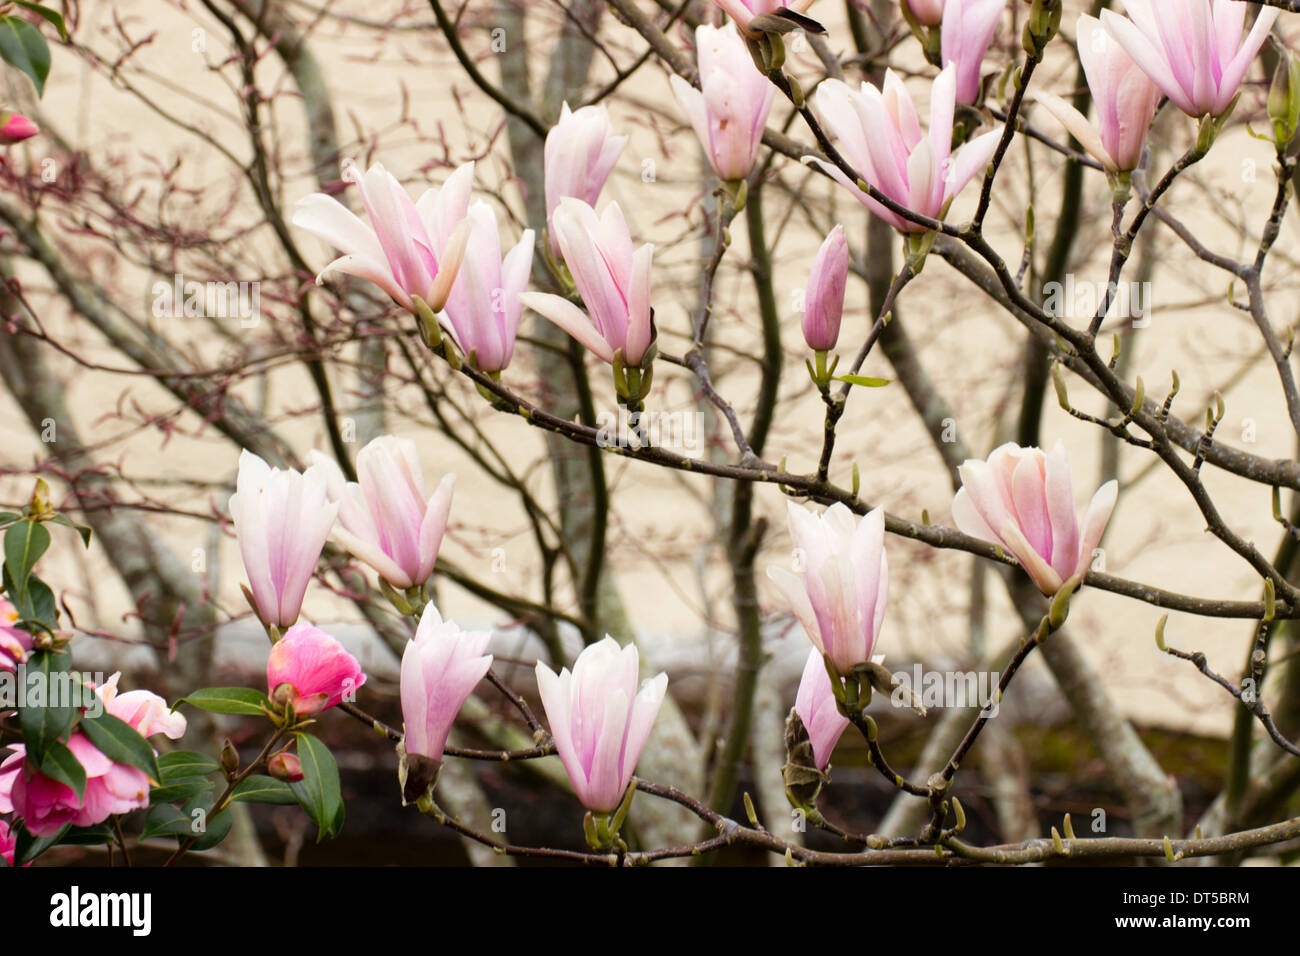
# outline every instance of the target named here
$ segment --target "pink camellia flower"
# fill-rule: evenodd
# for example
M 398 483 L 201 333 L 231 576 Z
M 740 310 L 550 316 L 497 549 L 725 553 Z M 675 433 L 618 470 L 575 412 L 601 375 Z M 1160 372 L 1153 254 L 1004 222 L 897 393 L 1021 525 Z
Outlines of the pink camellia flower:
M 108 713 L 126 722 L 142 736 L 147 737 L 160 733 L 173 740 L 179 739 L 186 732 L 187 722 L 183 714 L 171 710 L 164 698 L 150 691 L 142 689 L 120 693 L 117 686 L 121 675 L 119 671 L 113 674 L 105 683 L 96 689 Z
M 37 125 L 25 115 L 6 110 L 0 112 L 0 145 L 11 145 L 36 135 L 39 131 Z
M 743 39 L 731 23 L 720 29 L 706 24 L 696 28 L 696 39 L 701 89 L 696 89 L 676 74 L 670 77 L 673 93 L 687 116 L 717 175 L 726 182 L 741 180 L 748 176 L 754 164 L 776 91 L 775 87 L 756 67 Z
M 1151 0 L 1121 0 L 1128 18 L 1106 9 L 1101 12 L 1101 24 L 1175 106 L 1193 118 L 1222 116 L 1231 107 L 1249 66 L 1260 49 L 1281 10 L 1274 7 L 1261 7 L 1249 35 L 1242 41 L 1247 2 L 1238 0 Z
M 902 7 L 905 13 L 909 12 L 922 27 L 938 27 L 942 24 L 945 8 L 945 0 L 901 0 Z
M 947 0 L 942 13 L 941 36 L 942 65 L 954 64 L 957 74 L 956 102 L 965 105 L 975 104 L 979 96 L 982 63 L 992 42 L 1007 0 Z
M 388 435 L 371 440 L 356 458 L 358 482 L 346 483 L 335 461 L 315 450 L 310 455 L 315 467 L 320 467 L 328 481 L 328 497 L 338 505 L 338 523 L 333 530 L 334 538 L 356 557 L 370 565 L 392 586 L 403 590 L 426 583 L 433 571 L 447 525 L 456 475 L 447 473 L 431 495 L 427 493 L 416 445 L 411 439 Z
M 1098 116 L 1096 128 L 1072 105 L 1056 95 L 1044 92 L 1038 94 L 1038 100 L 1106 170 L 1112 173 L 1133 171 L 1140 163 L 1148 131 L 1161 97 L 1160 91 L 1134 62 L 1122 46 L 1104 30 L 1099 20 L 1085 14 L 1080 16 L 1077 29 L 1077 46 Z
M 840 329 L 846 288 L 849 259 L 848 246 L 842 226 L 836 225 L 825 239 L 816 256 L 807 284 L 802 321 L 802 329 L 807 345 L 815 351 L 829 351 L 835 348 Z
M 17 611 L 9 601 L 0 597 L 0 671 L 16 672 L 17 666 L 27 659 L 33 647 L 33 637 L 21 628 L 13 626 L 19 616 Z
M 512 358 L 522 307 L 517 296 L 527 288 L 533 254 L 535 234 L 531 229 L 525 230 L 519 241 L 503 259 L 496 217 L 487 203 L 476 202 L 468 210 L 471 229 L 465 258 L 445 304 L 445 312 L 452 335 L 461 351 L 471 358 L 476 368 L 489 373 L 499 372 L 508 366 Z
M 412 298 L 419 295 L 435 313 L 442 310 L 464 256 L 470 228 L 466 220 L 473 181 L 473 162 L 457 168 L 441 189 L 428 189 L 414 203 L 399 181 L 376 162 L 361 177 L 351 159 L 343 163 L 343 179 L 358 186 L 370 223 L 364 223 L 337 199 L 319 192 L 299 200 L 292 222 L 345 253 L 318 274 L 318 284 L 329 272 L 338 271 L 364 278 L 381 286 L 404 310 L 417 311 Z
M 418 755 L 433 761 L 441 761 L 449 732 L 460 709 L 491 666 L 493 657 L 484 653 L 492 635 L 487 631 L 464 631 L 451 621 L 444 621 L 432 603 L 423 612 L 415 636 L 407 645 L 402 655 L 400 689 L 407 756 Z
M 963 483 L 952 502 L 953 517 L 959 531 L 1007 548 L 1043 593 L 1051 596 L 1059 590 L 1066 579 L 1086 573 L 1118 497 L 1116 480 L 1107 481 L 1095 492 L 1084 517 L 1082 534 L 1078 525 L 1068 461 L 1062 444 L 1058 442 L 1050 453 L 1009 443 L 997 448 L 986 461 L 968 460 L 958 469 Z
M 851 722 L 839 712 L 831 681 L 821 655 L 816 649 L 811 649 L 809 653 L 796 696 L 795 710 L 809 735 L 818 769 L 825 771 L 835 746 L 843 732 Z
M 768 568 L 768 576 L 783 593 L 817 651 L 830 658 L 837 671 L 845 675 L 857 664 L 869 662 L 882 626 L 888 593 L 888 568 L 884 545 L 884 510 L 875 509 L 859 520 L 842 502 L 831 505 L 821 516 L 789 501 L 788 520 L 794 549 L 796 573 L 776 566 Z
M 619 806 L 664 698 L 668 679 L 664 672 L 643 682 L 638 690 L 639 655 L 633 644 L 622 648 L 609 636 L 581 651 L 571 672 L 565 667 L 558 676 L 540 662 L 535 667 L 540 695 L 559 756 L 582 804 L 594 813 L 611 813 Z
M 749 23 L 756 16 L 775 13 L 783 8 L 802 14 L 806 12 L 816 0 L 714 0 L 715 4 L 729 15 L 744 32 L 751 33 Z
M 269 692 L 274 700 L 291 704 L 296 715 L 309 717 L 350 698 L 366 682 L 366 677 L 356 659 L 334 638 L 315 626 L 304 622 L 294 626 L 272 647 L 267 666 L 267 680 Z
M 147 775 L 137 768 L 111 761 L 80 732 L 74 732 L 65 744 L 83 768 L 87 779 L 83 798 L 79 800 L 74 790 L 26 763 L 24 745 L 11 745 L 15 751 L 0 766 L 0 812 L 12 812 L 23 821 L 27 830 L 36 837 L 53 836 L 66 824 L 82 827 L 101 823 L 110 816 L 148 806 L 150 783 Z
M 547 135 L 544 147 L 544 174 L 548 232 L 553 253 L 560 255 L 560 249 L 553 230 L 552 217 L 564 197 L 574 197 L 594 207 L 606 181 L 628 141 L 626 136 L 613 136 L 609 113 L 604 105 L 599 104 L 582 107 L 576 111 L 571 111 L 566 101 L 562 107 L 560 119 Z
M 83 733 L 75 730 L 65 743 L 84 770 L 87 780 L 83 797 L 79 800 L 71 788 L 26 764 L 24 745 L 11 745 L 15 751 L 0 766 L 0 813 L 12 812 L 21 819 L 29 832 L 38 837 L 54 835 L 66 824 L 82 827 L 101 823 L 110 816 L 148 806 L 150 782 L 147 775 L 139 769 L 112 761 L 93 745 Z M 96 689 L 109 713 L 127 722 L 144 737 L 162 732 L 171 739 L 178 739 L 185 732 L 186 722 L 182 715 L 165 715 L 166 701 L 146 690 L 119 694 L 116 686 L 120 675 L 116 675 Z
M 919 214 L 935 219 L 942 218 L 950 201 L 990 161 L 1002 132 L 998 129 L 980 135 L 950 156 L 957 77 L 954 65 L 946 66 L 932 84 L 929 131 L 923 135 L 914 104 L 900 78 L 891 70 L 887 71 L 883 91 L 864 82 L 859 93 L 838 79 L 823 81 L 815 95 L 815 104 L 825 124 L 839 140 L 839 148 L 864 179 L 895 202 Z M 924 226 L 905 219 L 870 197 L 834 165 L 814 157 L 808 157 L 853 193 L 868 209 L 904 233 L 926 232 Z
M 590 205 L 576 198 L 564 198 L 554 215 L 554 231 L 567 266 L 591 318 L 562 296 L 544 293 L 526 292 L 519 296 L 521 302 L 561 328 L 601 359 L 613 364 L 616 352 L 622 350 L 625 365 L 640 366 L 655 338 L 649 290 L 654 246 L 647 243 L 635 249 L 627 224 L 619 205 L 612 201 L 598 218 Z
M 6 821 L 0 820 L 0 859 L 4 860 L 7 865 L 11 867 L 15 866 L 15 858 L 17 843 L 17 834 Z
M 236 491 L 227 505 L 233 520 L 249 585 L 259 618 L 268 626 L 286 627 L 297 619 L 306 590 L 339 507 L 327 499 L 326 474 L 314 465 L 301 474 L 293 469 L 272 469 L 263 459 L 245 449 L 240 455 Z

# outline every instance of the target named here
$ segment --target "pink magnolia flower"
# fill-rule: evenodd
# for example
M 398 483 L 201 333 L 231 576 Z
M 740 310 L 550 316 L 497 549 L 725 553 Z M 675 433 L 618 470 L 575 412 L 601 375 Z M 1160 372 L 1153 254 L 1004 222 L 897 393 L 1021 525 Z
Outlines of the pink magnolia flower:
M 427 493 L 416 445 L 411 439 L 388 435 L 374 439 L 356 456 L 358 482 L 346 483 L 335 461 L 317 451 L 310 452 L 314 467 L 319 467 L 328 480 L 327 495 L 337 505 L 339 522 L 333 529 L 334 538 L 356 557 L 370 565 L 392 586 L 402 590 L 424 584 L 432 574 L 448 521 L 456 475 L 447 473 L 431 495 Z
M 621 647 L 609 636 L 579 653 L 572 672 L 564 667 L 558 676 L 540 662 L 535 667 L 540 695 L 560 759 L 582 804 L 597 814 L 615 811 L 628 787 L 665 695 L 668 677 L 663 672 L 637 686 L 639 658 L 636 646 Z
M 306 590 L 339 507 L 327 500 L 325 473 L 315 466 L 301 474 L 293 469 L 272 469 L 263 459 L 246 450 L 240 454 L 236 491 L 228 505 L 238 539 L 244 566 L 258 614 L 266 625 L 285 627 L 297 620 Z
M 173 740 L 179 739 L 186 732 L 187 722 L 183 714 L 171 710 L 164 698 L 150 691 L 142 689 L 120 693 L 117 686 L 121 675 L 119 671 L 113 674 L 105 683 L 96 689 L 108 713 L 126 722 L 142 736 L 147 737 L 160 733 Z
M 849 259 L 848 246 L 842 226 L 836 225 L 825 239 L 816 256 L 807 284 L 801 328 L 809 348 L 815 351 L 829 351 L 835 347 L 840 330 L 847 278 Z
M 954 65 L 946 66 L 932 84 L 929 131 L 923 135 L 914 103 L 898 75 L 887 70 L 883 91 L 864 82 L 859 93 L 835 78 L 821 83 L 815 95 L 815 105 L 824 123 L 839 140 L 839 149 L 866 181 L 895 202 L 919 214 L 935 219 L 942 218 L 950 201 L 990 161 L 1002 132 L 998 129 L 980 135 L 950 156 L 957 77 Z M 924 226 L 905 219 L 870 197 L 834 165 L 814 157 L 808 158 L 849 189 L 868 209 L 904 233 L 926 232 Z
M 13 626 L 19 616 L 17 611 L 9 601 L 0 597 L 0 671 L 16 672 L 17 666 L 26 660 L 33 648 L 33 637 L 21 628 Z
M 825 771 L 837 741 L 851 722 L 839 712 L 830 678 L 821 655 L 816 649 L 812 649 L 809 653 L 797 692 L 795 709 L 809 736 L 818 769 Z
M 953 518 L 960 531 L 1007 548 L 1043 593 L 1050 595 L 1059 590 L 1065 580 L 1087 571 L 1116 501 L 1117 481 L 1103 483 L 1091 500 L 1079 532 L 1068 461 L 1062 444 L 1058 442 L 1050 453 L 1009 443 L 997 448 L 986 461 L 968 460 L 958 469 L 963 483 L 953 500 Z
M 283 699 L 290 703 L 298 716 L 310 716 L 332 707 L 354 694 L 367 680 L 357 661 L 337 640 L 311 624 L 301 623 L 291 628 L 272 648 L 267 664 L 267 685 L 273 699 Z M 287 685 L 288 691 L 279 689 Z
M 795 572 L 775 566 L 768 569 L 768 576 L 783 593 L 817 651 L 829 657 L 839 673 L 847 674 L 855 665 L 869 661 L 882 626 L 888 593 L 888 569 L 884 545 L 884 510 L 875 509 L 859 520 L 842 502 L 832 505 L 820 516 L 789 501 L 788 520 L 795 556 Z
M 553 253 L 560 254 L 552 223 L 552 216 L 564 197 L 575 197 L 594 207 L 605 184 L 628 140 L 626 136 L 613 136 L 609 112 L 603 104 L 582 107 L 576 111 L 571 111 L 566 101 L 562 107 L 560 119 L 547 135 L 544 147 L 544 177 L 548 232 Z
M 942 24 L 945 7 L 945 0 L 900 0 L 905 12 L 909 12 L 922 27 L 938 27 Z
M 25 115 L 6 110 L 0 112 L 0 145 L 11 145 L 36 135 L 39 131 L 37 125 Z
M 471 357 L 475 366 L 485 372 L 499 372 L 508 366 L 512 358 L 522 307 L 517 296 L 527 288 L 534 247 L 535 232 L 526 229 L 519 241 L 503 259 L 496 217 L 487 203 L 477 202 L 468 209 L 471 229 L 465 258 L 445 304 L 445 312 L 451 333 L 462 352 Z
M 414 203 L 401 183 L 376 162 L 361 177 L 351 159 L 343 163 L 343 179 L 358 186 L 370 223 L 366 224 L 335 198 L 318 192 L 299 200 L 292 222 L 345 253 L 318 274 L 318 283 L 334 270 L 374 281 L 405 309 L 415 312 L 412 296 L 422 297 L 434 313 L 442 310 L 464 256 L 469 229 L 466 219 L 473 180 L 473 162 L 457 168 L 441 189 L 429 189 Z
M 137 768 L 111 761 L 80 732 L 74 732 L 65 743 L 84 770 L 87 780 L 83 797 L 79 801 L 74 790 L 26 763 L 24 745 L 12 744 L 14 752 L 0 764 L 0 812 L 12 812 L 23 821 L 27 830 L 36 837 L 53 836 L 66 824 L 82 827 L 101 823 L 110 816 L 148 806 L 150 783 L 146 774 Z
M 1237 0 L 1171 0 L 1122 0 L 1128 19 L 1108 9 L 1101 12 L 1101 24 L 1176 107 L 1193 118 L 1222 116 L 1231 106 L 1248 69 L 1281 11 L 1276 8 L 1262 7 L 1248 36 L 1242 40 L 1247 3 Z
M 734 181 L 746 178 L 753 167 L 776 91 L 773 85 L 756 67 L 743 39 L 731 23 L 720 29 L 706 24 L 696 28 L 696 41 L 701 89 L 696 89 L 676 74 L 670 77 L 673 93 L 686 114 L 716 173 L 724 181 Z
M 432 603 L 425 608 L 415 635 L 402 652 L 400 691 L 404 725 L 406 753 L 440 761 L 452 726 L 459 711 L 492 664 L 493 656 L 484 654 L 492 634 L 486 631 L 464 631 L 451 621 L 444 621 Z
M 749 26 L 750 20 L 756 16 L 775 13 L 785 7 L 797 13 L 806 13 L 816 0 L 714 0 L 715 4 L 730 16 L 745 33 L 752 33 Z
M 622 351 L 625 364 L 639 367 L 655 338 L 650 292 L 653 245 L 645 244 L 635 250 L 625 218 L 618 204 L 612 201 L 598 218 L 593 208 L 577 198 L 562 199 L 554 217 L 554 233 L 578 291 L 591 317 L 560 295 L 526 292 L 519 296 L 521 303 L 550 320 L 603 360 L 613 364 L 616 351 Z
M 1161 97 L 1160 91 L 1134 62 L 1122 46 L 1104 30 L 1099 20 L 1085 14 L 1080 16 L 1077 29 L 1077 46 L 1097 113 L 1097 128 L 1066 100 L 1049 93 L 1038 93 L 1038 100 L 1074 137 L 1081 145 L 1111 173 L 1132 171 L 1140 164 L 1148 131 Z
M 954 64 L 957 74 L 956 102 L 965 105 L 973 105 L 979 97 L 982 63 L 993 40 L 1007 0 L 947 0 L 942 13 L 941 38 L 942 65 Z

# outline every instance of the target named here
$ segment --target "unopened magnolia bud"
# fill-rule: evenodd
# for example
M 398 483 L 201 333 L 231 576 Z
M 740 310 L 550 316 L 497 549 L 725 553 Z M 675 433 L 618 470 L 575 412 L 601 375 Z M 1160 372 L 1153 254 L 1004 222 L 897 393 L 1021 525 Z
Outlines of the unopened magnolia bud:
M 240 764 L 240 759 L 237 751 L 230 740 L 226 739 L 220 754 L 220 763 L 223 770 L 227 777 L 233 776 L 238 771 Z
M 1273 124 L 1277 149 L 1283 150 L 1295 135 L 1300 122 L 1300 61 L 1295 60 L 1288 52 L 1283 51 L 1274 74 L 1268 98 L 1268 114 Z
M 792 709 L 786 723 L 784 738 L 787 756 L 787 761 L 782 770 L 787 797 L 794 808 L 814 808 L 822 786 L 829 781 L 829 776 L 817 767 L 813 746 L 803 722 L 796 711 Z
M 295 782 L 303 779 L 303 773 L 299 758 L 293 754 L 282 752 L 271 757 L 267 765 L 269 775 L 274 778 L 289 782 Z

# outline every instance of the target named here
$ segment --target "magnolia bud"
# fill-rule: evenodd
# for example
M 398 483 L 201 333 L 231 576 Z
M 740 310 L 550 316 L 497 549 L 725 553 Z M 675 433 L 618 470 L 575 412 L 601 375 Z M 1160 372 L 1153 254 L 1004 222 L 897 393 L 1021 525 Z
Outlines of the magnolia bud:
M 275 754 L 270 758 L 267 765 L 268 773 L 271 777 L 288 782 L 295 782 L 303 779 L 303 773 L 299 758 L 295 755 L 285 752 Z
M 1283 50 L 1273 77 L 1267 103 L 1268 113 L 1273 125 L 1277 148 L 1282 151 L 1295 135 L 1300 121 L 1300 63 L 1287 52 Z

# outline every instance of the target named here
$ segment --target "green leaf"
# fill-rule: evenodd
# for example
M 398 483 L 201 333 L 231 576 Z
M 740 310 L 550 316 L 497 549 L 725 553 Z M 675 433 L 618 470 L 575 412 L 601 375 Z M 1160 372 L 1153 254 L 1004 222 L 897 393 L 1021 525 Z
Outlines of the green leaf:
M 300 733 L 295 735 L 297 739 L 297 751 L 304 779 L 288 784 L 296 795 L 299 803 L 318 827 L 318 842 L 326 836 L 335 837 L 343 826 L 343 804 L 337 763 L 326 745 L 310 734 Z
M 169 779 L 160 786 L 150 789 L 150 801 L 152 805 L 157 805 L 171 803 L 181 800 L 187 800 L 201 793 L 213 789 L 213 782 L 202 776 L 190 776 Z
M 114 838 L 113 833 L 107 825 L 99 825 L 84 827 L 73 827 L 67 830 L 59 841 L 60 845 L 99 845 L 111 842 Z
M 84 768 L 67 746 L 57 740 L 44 752 L 44 758 L 39 765 L 40 772 L 70 787 L 77 796 L 78 801 L 83 800 L 87 780 Z M 27 758 L 31 759 L 30 749 Z
M 51 56 L 47 43 L 38 29 L 25 20 L 14 17 L 0 17 L 0 58 L 25 74 L 32 80 L 39 98 L 42 94 L 50 68 Z
M 891 384 L 892 380 L 888 379 L 866 376 L 845 374 L 841 376 L 833 376 L 834 380 L 845 382 L 852 385 L 856 385 L 866 387 L 883 387 Z
M 238 784 L 231 797 L 232 802 L 239 801 L 246 802 L 291 805 L 298 802 L 298 798 L 288 783 L 265 775 L 250 775 Z
M 4 538 L 4 548 L 5 566 L 14 589 L 13 602 L 17 605 L 26 592 L 28 579 L 34 566 L 50 545 L 50 534 L 41 523 L 26 519 L 9 526 Z M 0 36 L 3 36 L 3 27 L 0 27 Z
M 228 811 L 224 810 L 214 816 L 208 818 L 206 830 L 195 841 L 190 848 L 191 851 L 199 852 L 213 848 L 222 842 L 229 833 L 233 824 L 233 815 Z
M 270 701 L 264 693 L 251 688 L 235 687 L 200 688 L 176 702 L 172 709 L 176 709 L 183 703 L 188 703 L 203 710 L 216 713 L 260 716 L 264 714 L 264 709 L 270 709 Z
M 159 836 L 175 836 L 186 838 L 193 835 L 191 818 L 173 805 L 164 803 L 152 807 L 146 816 L 140 839 L 143 840 Z
M 24 515 L 14 512 L 0 512 L 0 528 L 6 527 L 16 521 L 20 520 Z
M 19 823 L 16 840 L 15 855 L 15 863 L 20 866 L 34 860 L 47 850 L 58 844 L 63 837 L 71 828 L 70 824 L 63 827 L 54 835 L 43 837 L 34 837 Z
M 88 548 L 90 545 L 92 537 L 92 529 L 88 526 L 80 524 L 75 522 L 65 515 L 61 514 L 57 514 L 47 520 L 50 522 L 74 529 L 79 534 L 83 541 L 83 545 Z
M 11 0 L 14 4 L 37 14 L 56 27 L 62 40 L 67 41 L 69 37 L 62 15 L 56 11 L 37 3 L 26 0 Z
M 34 634 L 44 631 L 53 634 L 57 627 L 58 621 L 54 595 L 51 589 L 34 573 L 29 576 L 24 593 L 20 594 L 11 580 L 7 565 L 3 570 L 3 586 L 20 616 L 14 625 Z
M 49 705 L 52 698 L 61 698 L 70 691 L 74 682 L 67 674 L 68 656 L 50 651 L 38 651 L 31 655 L 25 664 L 29 687 L 34 674 L 38 675 L 46 694 L 46 706 L 23 706 L 19 712 L 19 722 L 29 757 L 44 771 L 48 753 L 69 730 L 77 717 L 78 710 L 69 704 L 56 706 Z M 85 782 L 84 771 L 80 771 L 80 787 L 74 787 L 80 795 Z M 68 751 L 67 758 L 80 769 L 80 765 Z M 71 786 L 71 781 L 63 780 Z
M 97 748 L 111 760 L 140 769 L 155 782 L 161 781 L 161 775 L 152 746 L 133 728 L 123 720 L 105 712 L 96 717 L 83 716 L 80 728 Z
M 168 783 L 181 778 L 206 775 L 221 769 L 218 761 L 208 755 L 195 751 L 175 751 L 158 756 L 158 762 L 163 782 Z

